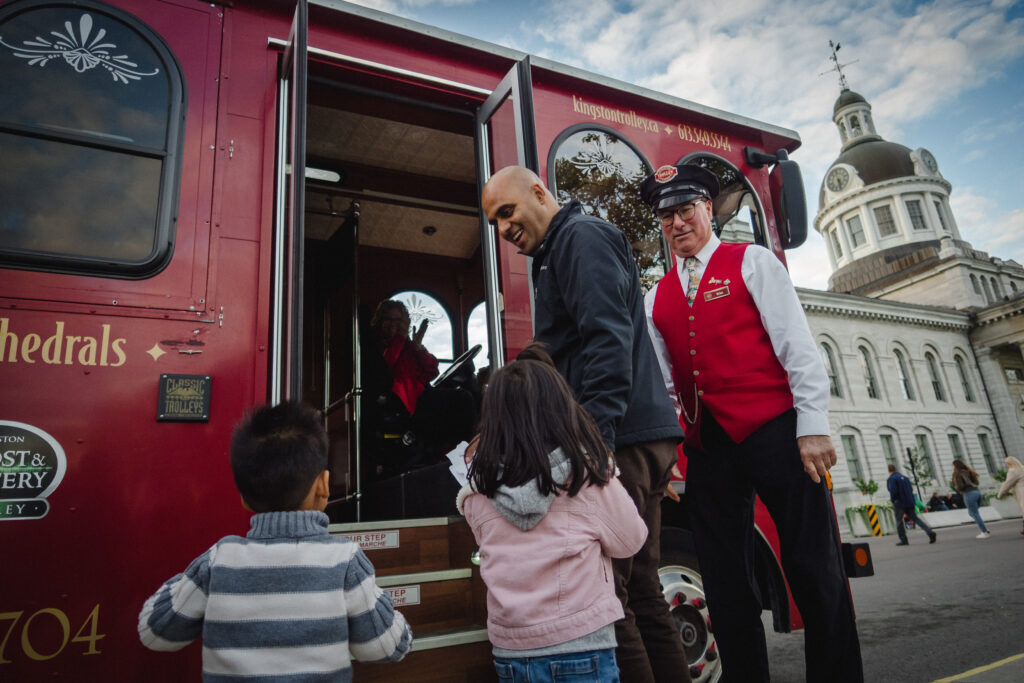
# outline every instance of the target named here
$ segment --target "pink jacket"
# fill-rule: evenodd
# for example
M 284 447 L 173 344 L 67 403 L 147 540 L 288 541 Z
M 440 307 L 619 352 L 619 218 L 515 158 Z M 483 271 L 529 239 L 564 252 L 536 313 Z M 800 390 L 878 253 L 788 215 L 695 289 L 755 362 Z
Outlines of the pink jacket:
M 527 532 L 506 521 L 487 497 L 464 488 L 458 499 L 459 509 L 465 516 L 480 547 L 482 576 L 488 588 L 488 634 L 492 644 L 505 649 L 534 649 L 562 643 L 588 634 L 623 617 L 623 609 L 616 596 L 610 558 L 628 557 L 636 553 L 646 540 L 647 529 L 635 506 L 617 478 L 602 487 L 585 485 L 576 496 L 558 495 L 541 521 Z

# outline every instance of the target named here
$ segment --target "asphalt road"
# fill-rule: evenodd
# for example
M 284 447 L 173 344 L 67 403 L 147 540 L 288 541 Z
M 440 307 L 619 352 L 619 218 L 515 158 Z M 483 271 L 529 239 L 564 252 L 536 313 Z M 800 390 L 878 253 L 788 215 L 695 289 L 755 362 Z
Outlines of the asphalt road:
M 974 539 L 978 531 L 975 524 L 937 529 L 939 542 L 930 546 L 924 532 L 909 529 L 910 546 L 897 547 L 895 535 L 868 539 L 843 539 L 870 543 L 876 576 L 851 580 L 866 680 L 900 683 L 925 683 L 950 677 L 1024 653 L 1024 538 L 1020 519 L 988 523 L 992 536 L 983 540 Z M 771 630 L 770 616 L 765 618 L 772 683 L 803 683 L 803 633 L 777 634 Z M 998 666 L 991 671 L 992 680 L 1021 681 L 1020 664 Z

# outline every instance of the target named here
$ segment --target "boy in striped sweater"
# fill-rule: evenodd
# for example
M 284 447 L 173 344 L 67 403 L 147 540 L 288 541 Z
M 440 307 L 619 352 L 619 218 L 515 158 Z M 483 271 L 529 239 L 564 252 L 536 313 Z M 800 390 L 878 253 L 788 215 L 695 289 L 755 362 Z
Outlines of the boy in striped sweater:
M 401 613 L 395 611 L 388 595 L 376 585 L 373 567 L 358 545 L 328 533 L 325 509 L 328 497 L 327 438 L 317 412 L 296 403 L 286 403 L 257 410 L 235 427 L 230 450 L 232 470 L 244 506 L 255 513 L 246 537 L 225 536 L 147 599 L 138 618 L 141 643 L 154 650 L 176 651 L 202 635 L 203 681 L 352 681 L 351 659 L 363 661 L 399 661 L 411 648 L 412 633 Z

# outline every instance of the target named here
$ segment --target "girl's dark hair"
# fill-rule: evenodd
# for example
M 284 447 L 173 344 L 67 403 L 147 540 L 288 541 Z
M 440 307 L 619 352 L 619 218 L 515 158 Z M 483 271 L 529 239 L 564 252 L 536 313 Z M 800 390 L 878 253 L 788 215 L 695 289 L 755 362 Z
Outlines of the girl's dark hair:
M 608 448 L 591 417 L 575 400 L 571 390 L 542 349 L 533 348 L 540 353 L 526 355 L 495 372 L 489 381 L 482 405 L 480 438 L 470 472 L 474 489 L 492 498 L 499 486 L 518 487 L 536 479 L 541 493 L 547 495 L 563 490 L 573 497 L 588 482 L 601 486 L 609 482 L 611 465 Z M 558 485 L 553 481 L 548 454 L 559 447 L 570 463 L 571 475 L 564 484 Z
M 319 411 L 296 402 L 287 402 L 272 406 L 265 406 L 244 417 L 235 429 L 231 439 L 230 456 L 236 486 L 249 507 L 256 512 L 297 510 L 309 492 L 315 479 L 328 467 L 328 441 Z
M 975 483 L 979 480 L 977 472 L 963 461 L 959 459 L 954 459 L 952 463 L 954 468 L 954 473 L 957 473 L 961 471 L 966 471 Z

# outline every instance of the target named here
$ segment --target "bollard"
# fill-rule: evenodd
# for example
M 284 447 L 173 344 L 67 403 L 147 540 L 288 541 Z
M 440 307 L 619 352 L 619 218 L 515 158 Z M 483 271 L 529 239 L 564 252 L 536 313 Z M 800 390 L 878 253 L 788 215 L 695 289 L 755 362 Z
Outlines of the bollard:
M 880 524 L 878 513 L 876 507 L 873 505 L 867 505 L 868 520 L 872 531 L 872 535 L 877 536 L 883 535 Z

